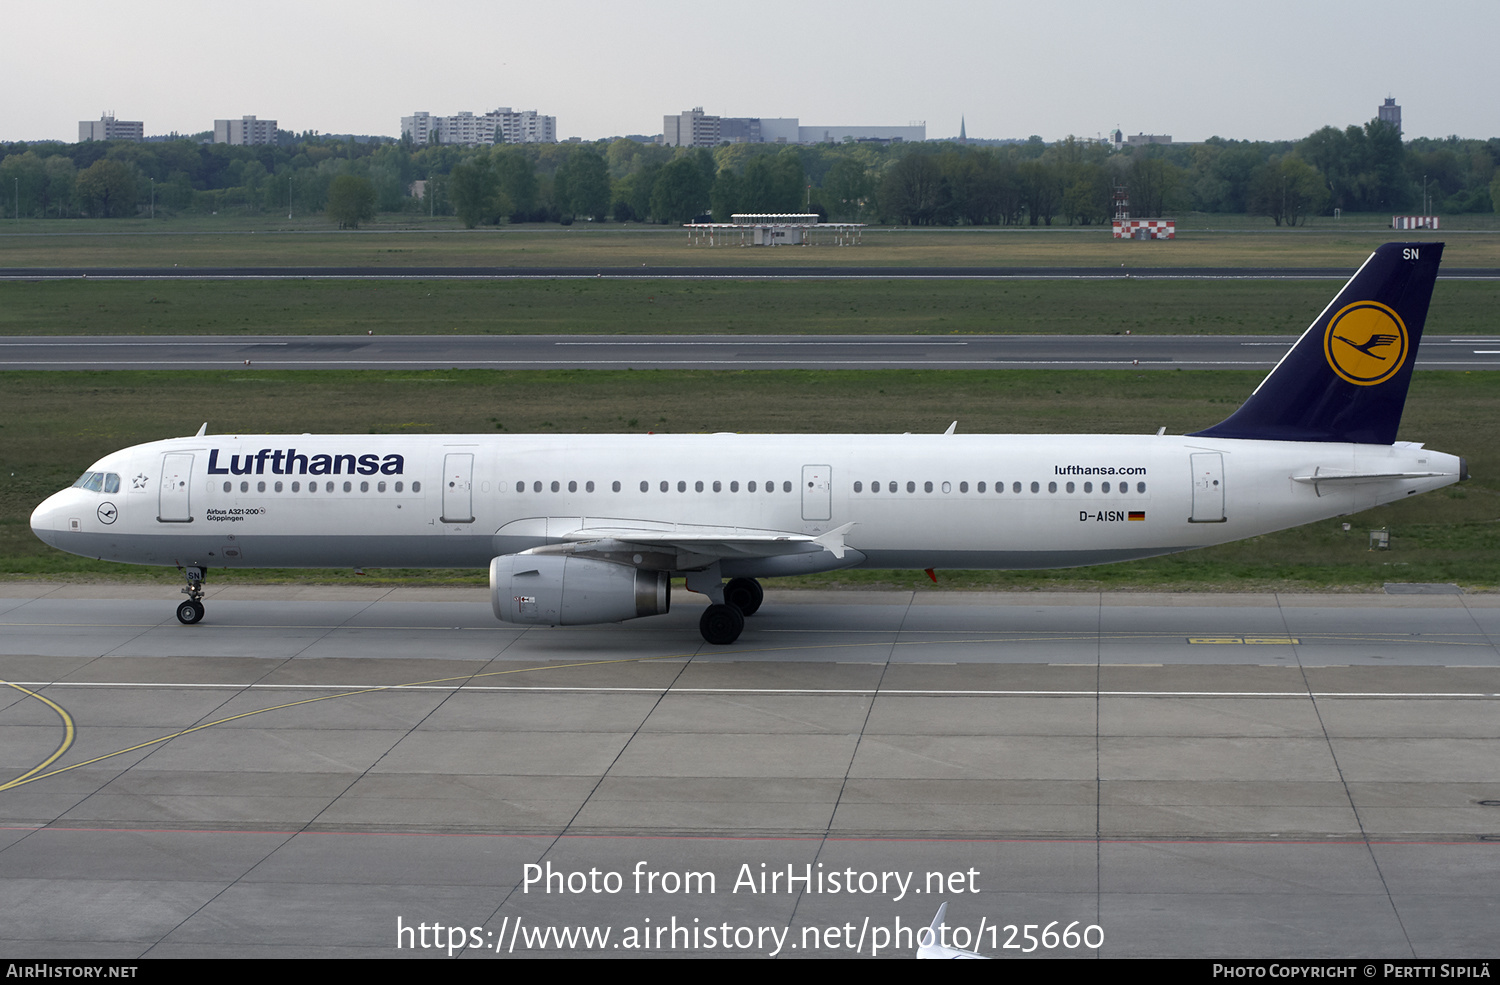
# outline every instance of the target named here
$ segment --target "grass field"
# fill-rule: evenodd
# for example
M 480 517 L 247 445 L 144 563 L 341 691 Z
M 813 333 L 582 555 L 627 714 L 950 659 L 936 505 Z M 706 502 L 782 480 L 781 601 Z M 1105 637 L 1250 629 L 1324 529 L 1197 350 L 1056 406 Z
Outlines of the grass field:
M 636 281 L 586 280 L 524 281 L 91 281 L 0 282 L 0 335 L 84 335 L 455 334 L 938 334 L 961 333 L 1080 334 L 1297 334 L 1312 321 L 1338 286 L 1336 281 Z M 1448 335 L 1495 332 L 1500 282 L 1450 281 L 1438 284 L 1428 325 Z
M 292 221 L 265 216 L 260 226 L 243 219 L 216 225 L 199 220 L 27 220 L 0 228 L 0 267 L 366 266 L 396 270 L 413 266 L 569 266 L 606 268 L 628 266 L 755 266 L 770 270 L 808 266 L 1150 266 L 1355 267 L 1379 243 L 1396 239 L 1447 241 L 1446 264 L 1465 267 L 1500 267 L 1500 232 L 1491 216 L 1462 217 L 1483 228 L 1396 233 L 1369 217 L 1288 229 L 1220 215 L 1186 223 L 1176 240 L 1141 242 L 1114 240 L 1107 227 L 974 227 L 958 229 L 867 228 L 858 247 L 758 248 L 692 246 L 683 229 L 637 225 L 511 226 L 463 231 L 453 220 L 405 220 L 354 231 L 337 231 L 319 217 Z
M 206 417 L 213 432 L 547 433 L 639 431 L 869 432 L 940 431 L 956 418 L 962 432 L 1061 433 L 1148 433 L 1163 425 L 1173 434 L 1210 424 L 1225 417 L 1257 385 L 1259 373 L 983 371 L 917 372 L 374 372 L 154 373 L 121 371 L 100 373 L 0 373 L 0 572 L 11 577 L 140 577 L 176 580 L 176 572 L 104 564 L 51 551 L 31 535 L 27 520 L 36 502 L 75 479 L 97 456 L 134 443 L 192 433 Z M 1386 581 L 1456 582 L 1472 590 L 1500 586 L 1500 432 L 1492 426 L 1495 390 L 1493 374 L 1422 372 L 1414 380 L 1401 435 L 1468 458 L 1474 481 L 1354 517 L 1350 534 L 1334 521 L 1176 557 L 1097 568 L 1035 573 L 943 572 L 941 587 L 1035 588 L 1145 588 L 1163 590 L 1369 590 Z M 787 582 L 804 585 L 930 585 L 920 572 L 845 572 Z M 235 579 L 339 580 L 352 572 L 249 572 L 224 576 Z M 1366 552 L 1365 530 L 1389 526 L 1395 547 L 1389 552 Z M 483 572 L 372 573 L 481 583 Z

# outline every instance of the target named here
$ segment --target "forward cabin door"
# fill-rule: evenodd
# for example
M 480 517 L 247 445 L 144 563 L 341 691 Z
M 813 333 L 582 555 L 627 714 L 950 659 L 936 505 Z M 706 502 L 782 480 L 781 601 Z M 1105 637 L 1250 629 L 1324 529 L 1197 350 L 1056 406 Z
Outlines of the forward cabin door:
M 470 453 L 447 453 L 444 458 L 444 473 L 442 495 L 442 523 L 471 523 L 475 519 L 472 504 L 472 476 L 474 455 Z
M 193 519 L 190 502 L 192 468 L 194 455 L 190 453 L 168 453 L 163 455 L 159 490 L 158 521 L 166 523 L 190 523 Z
M 1192 503 L 1192 514 L 1188 522 L 1203 523 L 1225 522 L 1222 453 L 1195 453 L 1190 456 L 1193 476 Z
M 825 521 L 831 519 L 831 468 L 826 465 L 805 465 L 802 470 L 802 518 L 806 521 Z

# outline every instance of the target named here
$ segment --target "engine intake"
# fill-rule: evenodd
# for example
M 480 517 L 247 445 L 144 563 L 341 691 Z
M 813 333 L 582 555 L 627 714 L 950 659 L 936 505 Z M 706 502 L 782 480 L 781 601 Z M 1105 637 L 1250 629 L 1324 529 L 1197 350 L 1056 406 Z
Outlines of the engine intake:
M 493 610 L 499 621 L 533 625 L 581 625 L 612 622 L 667 613 L 670 606 L 670 578 L 666 571 L 645 571 L 606 561 L 568 556 L 544 555 L 502 555 L 491 560 L 490 581 Z

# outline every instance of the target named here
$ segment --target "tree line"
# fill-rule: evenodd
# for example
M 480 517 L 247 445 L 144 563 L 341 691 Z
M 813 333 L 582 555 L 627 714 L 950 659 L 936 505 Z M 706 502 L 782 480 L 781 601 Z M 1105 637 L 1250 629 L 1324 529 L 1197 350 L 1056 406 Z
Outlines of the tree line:
M 966 146 L 955 143 L 782 145 L 724 144 L 712 149 L 672 148 L 625 139 L 580 143 L 455 147 L 376 139 L 364 143 L 303 134 L 275 146 L 240 147 L 191 141 L 0 144 L 0 212 L 7 217 L 115 217 L 217 212 L 324 214 L 345 227 L 384 213 L 452 214 L 469 227 L 495 223 L 598 221 L 680 223 L 706 216 L 724 222 L 734 213 L 816 212 L 830 220 L 910 225 L 1089 225 L 1109 222 L 1122 194 L 1133 217 L 1153 217 L 1194 212 L 1256 215 L 1291 226 L 1338 209 L 1349 212 L 1491 212 L 1500 198 L 1500 139 L 1403 139 L 1393 127 L 1375 120 L 1341 129 L 1329 125 L 1298 141 L 1233 141 L 1216 137 L 1202 143 L 1113 147 L 1072 137 L 1048 145 L 1039 138 L 996 146 Z

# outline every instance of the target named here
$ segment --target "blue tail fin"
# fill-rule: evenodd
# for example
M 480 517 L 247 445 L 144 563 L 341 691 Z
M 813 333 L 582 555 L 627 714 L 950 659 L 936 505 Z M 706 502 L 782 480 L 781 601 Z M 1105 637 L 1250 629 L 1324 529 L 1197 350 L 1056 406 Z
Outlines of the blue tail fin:
M 1225 421 L 1192 435 L 1202 437 L 1386 444 L 1394 443 L 1443 248 L 1441 243 L 1387 243 L 1376 250 L 1245 403 Z

